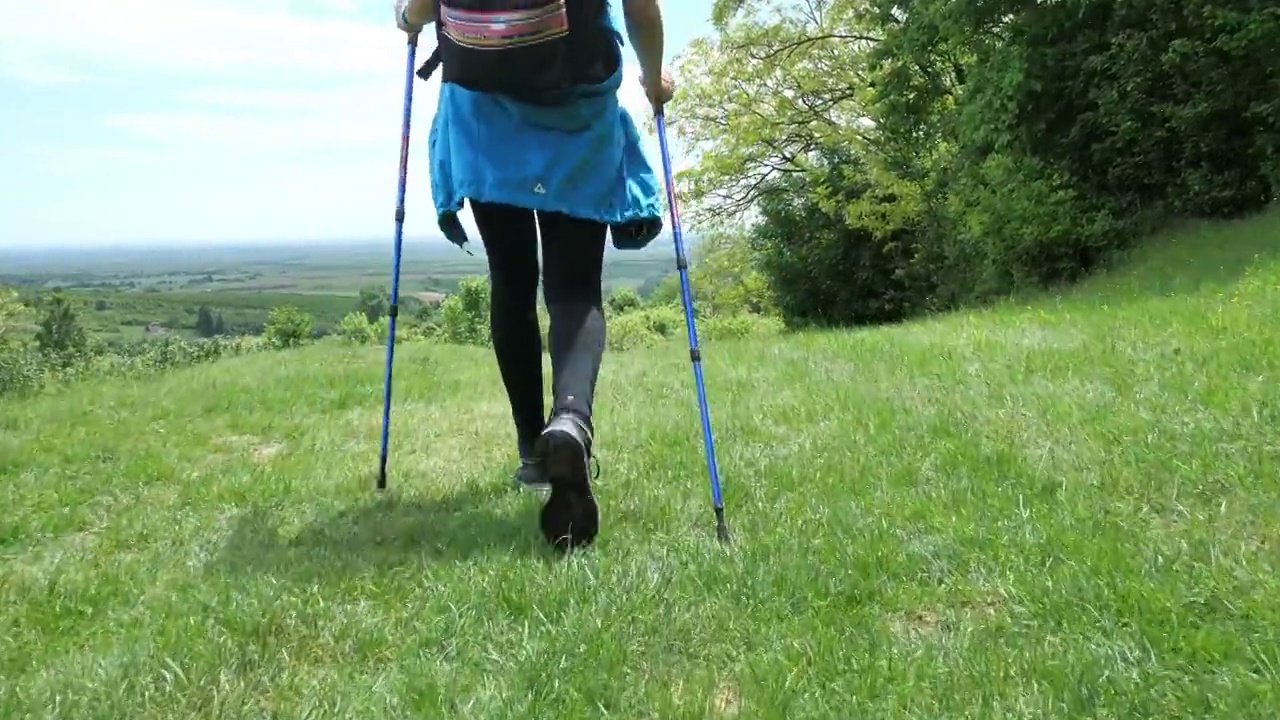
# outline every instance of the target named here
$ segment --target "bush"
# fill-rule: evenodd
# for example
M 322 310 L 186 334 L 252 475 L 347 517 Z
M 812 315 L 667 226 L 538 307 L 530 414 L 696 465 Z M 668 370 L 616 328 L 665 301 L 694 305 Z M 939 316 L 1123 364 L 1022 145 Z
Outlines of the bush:
M 713 341 L 738 339 L 779 334 L 783 329 L 781 321 L 773 317 L 751 314 L 746 312 L 729 315 L 712 315 L 698 322 L 699 340 Z
M 626 351 L 639 348 L 651 347 L 662 341 L 662 337 L 652 331 L 642 313 L 637 312 L 624 315 L 609 321 L 607 332 L 607 348 L 612 351 Z
M 25 344 L 11 339 L 0 338 L 0 397 L 24 394 L 37 389 L 45 383 L 45 371 L 41 356 Z
M 642 301 L 638 293 L 632 287 L 621 287 L 614 290 L 606 300 L 605 309 L 609 316 L 619 316 L 637 309 L 641 307 Z
M 676 335 L 684 325 L 684 319 L 680 309 L 668 306 L 657 306 L 634 311 L 609 320 L 607 325 L 606 340 L 608 348 L 615 351 L 624 351 L 641 347 L 650 347 Z
M 263 330 L 263 335 L 268 344 L 276 348 L 287 348 L 296 347 L 313 338 L 315 334 L 315 321 L 311 315 L 293 306 L 286 305 L 273 308 L 270 312 Z
M 760 270 L 760 263 L 752 251 L 749 232 L 740 228 L 726 227 L 714 227 L 702 233 L 689 270 L 691 287 L 698 316 L 733 315 L 740 313 L 767 314 L 774 311 L 776 307 L 767 279 Z M 673 304 L 681 304 L 678 275 L 672 278 L 675 282 Z
M 47 301 L 44 314 L 35 337 L 36 343 L 48 362 L 59 368 L 68 368 L 87 356 L 91 355 L 89 339 L 70 301 L 60 293 L 54 293 Z
M 344 317 L 340 322 L 337 329 L 338 335 L 344 340 L 351 343 L 361 345 L 378 343 L 378 334 L 374 324 L 370 322 L 366 314 L 362 311 L 353 311 Z
M 995 295 L 1075 281 L 1101 263 L 1109 251 L 1125 245 L 1128 235 L 1106 210 L 1091 203 L 1075 189 L 1072 181 L 1031 158 L 994 154 L 966 169 L 946 193 L 941 210 L 946 225 L 934 229 L 931 241 L 920 249 L 931 275 L 952 285 L 944 291 L 961 302 L 984 300 Z
M 789 177 L 775 183 L 760 203 L 761 221 L 752 228 L 751 248 L 766 279 L 779 313 L 788 327 L 881 323 L 902 320 L 926 308 L 933 278 L 916 265 L 919 223 L 907 203 L 894 192 L 887 192 L 872 182 L 865 164 L 842 150 L 834 150 L 827 153 L 821 172 Z
M 438 336 L 442 341 L 453 344 L 486 346 L 490 343 L 489 322 L 489 292 L 487 278 L 472 276 L 460 279 L 457 290 L 446 297 L 441 304 Z

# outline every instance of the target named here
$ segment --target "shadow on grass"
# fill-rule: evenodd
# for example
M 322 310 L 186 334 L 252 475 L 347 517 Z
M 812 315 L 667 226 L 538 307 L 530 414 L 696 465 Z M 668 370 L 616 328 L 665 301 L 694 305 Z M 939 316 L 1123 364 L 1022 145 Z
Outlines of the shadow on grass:
M 522 502 L 517 510 L 502 495 L 516 491 L 507 487 L 464 490 L 443 498 L 383 496 L 311 521 L 295 534 L 281 532 L 283 516 L 267 507 L 252 508 L 239 516 L 214 566 L 228 573 L 269 573 L 305 578 L 369 572 L 424 565 L 434 561 L 459 561 L 488 556 L 528 556 L 532 559 L 547 558 L 551 554 L 537 531 L 537 511 Z

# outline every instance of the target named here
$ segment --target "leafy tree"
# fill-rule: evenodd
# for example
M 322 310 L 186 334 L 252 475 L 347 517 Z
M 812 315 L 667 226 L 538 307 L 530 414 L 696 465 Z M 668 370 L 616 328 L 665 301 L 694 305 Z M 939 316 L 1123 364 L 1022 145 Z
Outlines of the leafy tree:
M 691 285 L 695 293 L 699 314 L 726 316 L 742 313 L 766 314 L 774 310 L 774 302 L 768 280 L 758 267 L 757 256 L 753 253 L 746 231 L 738 227 L 718 227 L 704 233 L 694 253 L 690 270 Z
M 39 357 L 29 350 L 20 332 L 29 319 L 28 308 L 21 302 L 17 291 L 0 287 L 0 397 L 20 393 L 38 386 L 42 379 L 42 369 Z
M 478 276 L 469 276 L 460 279 L 457 290 L 447 296 L 441 304 L 439 326 L 439 336 L 443 341 L 454 344 L 477 345 L 488 345 L 490 341 L 489 324 L 489 291 L 487 278 Z
M 370 323 L 367 317 L 360 312 L 352 312 L 343 318 L 338 327 L 338 333 L 343 339 L 356 344 L 375 344 L 378 340 L 378 335 L 374 324 Z
M 270 312 L 263 330 L 263 336 L 268 344 L 276 348 L 287 348 L 299 346 L 313 337 L 315 332 L 315 321 L 311 315 L 293 306 L 286 305 L 273 308 Z
M 213 337 L 218 334 L 217 321 L 211 309 L 206 305 L 201 305 L 198 310 L 195 328 L 198 335 L 205 338 Z
M 613 316 L 621 315 L 638 308 L 643 304 L 640 297 L 634 288 L 624 286 L 616 289 L 610 294 L 606 301 L 606 311 Z
M 360 289 L 358 304 L 359 310 L 367 319 L 369 323 L 374 323 L 389 312 L 390 304 L 390 292 L 385 286 L 371 286 Z
M 789 320 L 801 322 L 877 322 L 1033 287 L 1072 281 L 1098 266 L 1152 225 L 1177 216 L 1233 216 L 1254 211 L 1280 195 L 1280 64 L 1273 60 L 1280 43 L 1280 9 L 1249 0 L 1063 0 L 1053 3 L 993 0 L 716 0 L 714 37 L 697 40 L 677 65 L 682 87 L 672 105 L 672 128 L 690 147 L 694 167 L 682 174 L 694 224 L 727 217 L 749 219 L 754 265 L 763 272 Z
M 89 344 L 88 337 L 70 301 L 60 293 L 55 293 L 45 304 L 45 312 L 36 335 L 37 346 L 49 361 L 61 367 L 69 367 L 87 351 Z
M 16 341 L 17 328 L 26 321 L 28 313 L 26 307 L 20 302 L 18 291 L 0 286 L 0 343 L 8 341 Z
M 714 37 L 695 39 L 675 64 L 680 86 L 669 113 L 669 126 L 693 161 L 693 167 L 681 173 L 687 220 L 691 225 L 738 218 L 753 208 L 761 193 L 779 187 L 771 181 L 783 176 L 807 173 L 816 154 L 825 147 L 863 144 L 869 133 L 868 104 L 870 99 L 867 48 L 878 39 L 860 1 L 838 0 L 787 2 L 776 0 L 747 0 L 715 3 L 714 14 L 718 27 Z

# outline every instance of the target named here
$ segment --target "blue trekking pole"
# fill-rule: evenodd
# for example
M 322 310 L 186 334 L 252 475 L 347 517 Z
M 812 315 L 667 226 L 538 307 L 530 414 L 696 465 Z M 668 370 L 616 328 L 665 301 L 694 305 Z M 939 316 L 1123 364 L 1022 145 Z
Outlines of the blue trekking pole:
M 397 203 L 395 214 L 395 225 L 393 274 L 389 312 L 389 327 L 384 384 L 384 397 L 379 474 L 377 481 L 378 490 L 386 489 L 391 394 L 395 336 L 398 312 L 398 298 L 407 179 L 407 171 L 414 73 L 418 33 L 408 34 L 407 69 L 405 85 Z
M 677 268 L 679 272 L 691 359 L 693 367 L 702 424 L 705 452 L 710 480 L 715 517 L 717 538 L 724 543 L 728 543 L 730 538 L 724 514 L 724 508 L 704 383 L 688 271 L 688 264 L 685 252 L 674 185 L 674 178 L 665 125 L 664 111 L 658 107 L 655 112 L 669 207 L 671 216 Z

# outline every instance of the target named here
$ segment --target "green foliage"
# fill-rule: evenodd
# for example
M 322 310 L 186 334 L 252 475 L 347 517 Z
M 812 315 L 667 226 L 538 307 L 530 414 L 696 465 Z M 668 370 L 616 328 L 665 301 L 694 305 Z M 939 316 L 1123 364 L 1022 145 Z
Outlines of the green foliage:
M 858 161 L 842 154 L 835 154 L 826 162 L 823 175 L 798 175 L 779 181 L 780 191 L 770 193 L 759 201 L 762 221 L 753 228 L 752 244 L 784 320 L 793 327 L 889 322 L 901 320 L 921 310 L 928 296 L 929 277 L 913 275 L 912 261 L 917 252 L 917 228 L 909 226 L 886 227 L 882 221 L 851 218 L 847 209 L 861 203 L 872 203 L 875 186 L 865 179 L 856 185 L 846 179 Z
M 315 333 L 315 322 L 311 315 L 295 307 L 287 305 L 271 309 L 263 333 L 264 340 L 271 346 L 277 348 L 285 348 L 296 347 L 312 339 Z
M 41 358 L 30 346 L 25 336 L 24 331 L 31 315 L 29 310 L 21 303 L 17 292 L 8 288 L 0 287 L 0 397 L 21 393 L 38 386 L 43 378 Z
M 342 339 L 355 344 L 373 344 L 378 342 L 378 336 L 374 325 L 370 321 L 365 313 L 358 311 L 353 311 L 343 318 L 337 329 L 337 333 Z
M 650 306 L 667 305 L 673 305 L 678 306 L 682 303 L 680 279 L 678 274 L 672 274 L 661 279 L 652 289 L 646 299 L 646 304 Z
M 442 341 L 453 344 L 472 345 L 486 345 L 490 344 L 489 321 L 489 291 L 487 278 L 482 276 L 471 276 L 460 279 L 457 291 L 449 295 L 441 304 L 438 336 Z
M 612 351 L 626 351 L 639 348 L 652 347 L 664 338 L 652 331 L 643 313 L 635 312 L 611 320 L 608 324 L 606 338 L 607 348 Z
M 861 143 L 866 132 L 863 122 L 868 88 L 866 47 L 877 39 L 868 21 L 861 14 L 862 1 L 829 0 L 816 9 L 811 3 L 747 0 L 719 4 L 716 12 L 723 26 L 713 37 L 694 39 L 675 65 L 680 87 L 668 116 L 668 126 L 696 161 L 693 167 L 679 174 L 685 218 L 690 227 L 737 216 L 750 209 L 778 178 L 808 170 L 812 153 L 820 147 Z
M 385 286 L 373 286 L 360 289 L 358 303 L 359 311 L 366 317 L 369 323 L 376 323 L 379 318 L 388 314 L 390 306 L 390 292 Z
M 683 316 L 678 308 L 667 305 L 659 305 L 639 309 L 609 320 L 606 332 L 606 343 L 610 350 L 623 351 L 652 346 L 675 336 L 684 326 Z
M 0 397 L 24 395 L 48 387 L 56 387 L 95 377 L 138 377 L 167 370 L 214 362 L 220 359 L 265 350 L 269 346 L 264 339 L 251 336 L 221 337 L 199 340 L 191 340 L 172 335 L 157 339 L 141 340 L 108 348 L 89 340 L 81 352 L 51 355 L 41 351 L 35 343 L 25 343 L 20 338 L 6 337 L 0 332 Z M 4 311 L 4 302 L 0 298 L 0 316 Z
M 714 342 L 722 340 L 732 340 L 749 338 L 765 338 L 779 334 L 785 329 L 779 318 L 743 312 L 734 314 L 720 315 L 711 315 L 698 322 L 699 341 Z
M 689 146 L 696 164 L 682 176 L 694 223 L 754 213 L 750 266 L 763 272 L 789 325 L 882 322 L 1076 280 L 1104 265 L 1148 229 L 1181 216 L 1234 217 L 1256 211 L 1280 196 L 1280 69 L 1273 57 L 1280 44 L 1280 9 L 1242 0 L 1067 0 L 1051 3 L 993 0 L 832 0 L 818 4 L 783 0 L 720 0 L 715 4 L 716 34 L 693 44 L 680 61 L 681 89 L 673 104 L 674 129 Z
M 36 344 L 40 351 L 50 363 L 60 367 L 68 367 L 89 351 L 88 337 L 71 304 L 61 293 L 55 293 L 45 301 L 43 308 L 44 312 L 35 337 Z
M 621 315 L 639 308 L 642 304 L 642 300 L 634 288 L 623 287 L 614 290 L 606 300 L 606 310 L 609 315 Z
M 225 322 L 221 313 L 215 313 L 208 305 L 201 305 L 198 311 L 195 328 L 196 332 L 200 337 L 207 338 L 225 334 L 226 330 Z
M 29 311 L 20 301 L 18 291 L 0 285 L 0 343 L 17 340 L 19 328 L 25 324 L 29 317 Z
M 749 233 L 740 228 L 715 227 L 704 234 L 694 254 L 689 272 L 691 286 L 695 299 L 695 309 L 699 316 L 730 315 L 740 313 L 768 314 L 774 311 L 775 302 L 766 277 L 758 267 L 758 258 L 751 253 Z M 675 277 L 675 304 L 680 302 L 678 276 Z

